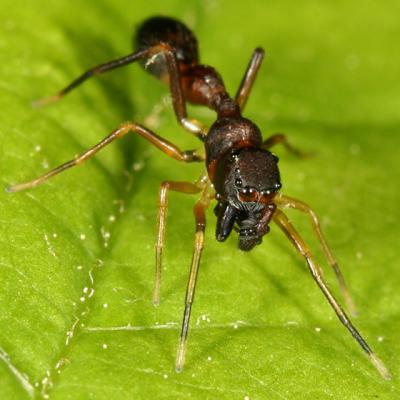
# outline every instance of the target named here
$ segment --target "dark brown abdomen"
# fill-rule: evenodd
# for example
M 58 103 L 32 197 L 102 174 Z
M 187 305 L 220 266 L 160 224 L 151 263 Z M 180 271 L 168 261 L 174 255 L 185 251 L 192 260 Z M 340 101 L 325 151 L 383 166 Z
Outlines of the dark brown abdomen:
M 169 45 L 173 50 L 179 63 L 190 66 L 198 63 L 198 51 L 197 40 L 192 31 L 179 21 L 169 17 L 163 17 L 159 16 L 150 18 L 144 21 L 137 31 L 134 40 L 134 46 L 135 50 L 142 50 L 157 45 L 161 43 Z M 167 68 L 164 55 L 160 54 L 146 68 L 147 71 L 159 78 L 163 77 L 167 72 Z M 148 60 L 143 60 L 142 66 L 145 66 Z

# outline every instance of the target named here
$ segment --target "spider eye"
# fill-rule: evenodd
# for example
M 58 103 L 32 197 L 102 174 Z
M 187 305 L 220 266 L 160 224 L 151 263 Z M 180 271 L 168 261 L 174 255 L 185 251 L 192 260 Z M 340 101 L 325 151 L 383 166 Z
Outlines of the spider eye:
M 239 197 L 241 201 L 248 202 L 253 202 L 257 201 L 258 193 L 256 189 L 251 187 L 244 187 L 239 190 Z
M 271 189 L 265 189 L 261 191 L 261 194 L 263 197 L 267 197 L 271 195 L 274 191 Z
M 235 180 L 235 184 L 237 187 L 241 187 L 242 185 L 242 180 L 238 178 Z

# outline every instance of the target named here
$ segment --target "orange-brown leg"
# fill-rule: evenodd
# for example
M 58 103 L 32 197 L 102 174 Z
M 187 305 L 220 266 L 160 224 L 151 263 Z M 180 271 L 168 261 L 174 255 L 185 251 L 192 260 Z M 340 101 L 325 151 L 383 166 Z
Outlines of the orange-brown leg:
M 352 323 L 331 292 L 320 273 L 319 268 L 315 262 L 309 248 L 295 229 L 286 216 L 282 211 L 276 210 L 273 219 L 275 223 L 279 226 L 295 247 L 300 254 L 304 257 L 306 261 L 312 276 L 335 312 L 340 321 L 348 330 L 368 356 L 370 360 L 377 369 L 384 379 L 391 379 L 391 375 L 384 364 L 373 351 Z
M 331 266 L 339 283 L 340 288 L 350 314 L 355 315 L 357 312 L 350 294 L 343 275 L 336 260 L 335 259 L 323 233 L 319 219 L 313 210 L 308 205 L 301 201 L 281 194 L 280 194 L 274 199 L 277 205 L 282 208 L 292 208 L 307 214 L 309 217 L 314 231 L 317 236 L 329 265 Z
M 202 196 L 196 204 L 194 208 L 194 212 L 196 228 L 193 253 L 191 267 L 187 287 L 185 301 L 185 306 L 179 343 L 177 351 L 176 363 L 175 367 L 177 372 L 182 371 L 185 360 L 190 319 L 192 305 L 193 303 L 199 267 L 201 255 L 204 244 L 204 233 L 206 221 L 205 216 L 205 211 L 207 208 L 213 195 L 210 194 L 210 186 L 207 186 L 203 191 Z
M 235 98 L 241 110 L 243 111 L 251 90 L 264 57 L 264 50 L 261 48 L 256 48 L 253 53 L 242 80 L 237 92 Z
M 182 193 L 190 194 L 194 194 L 198 193 L 202 190 L 201 181 L 195 183 L 183 182 L 163 181 L 160 186 L 159 201 L 159 207 L 157 228 L 156 245 L 155 243 L 156 260 L 155 279 L 153 295 L 153 304 L 158 306 L 160 299 L 161 274 L 162 268 L 162 256 L 165 238 L 166 221 L 168 209 L 168 192 L 171 190 Z
M 89 159 L 100 150 L 115 140 L 120 138 L 131 132 L 135 133 L 142 137 L 171 157 L 179 161 L 192 162 L 204 160 L 194 151 L 182 151 L 172 143 L 164 139 L 143 126 L 133 122 L 128 122 L 123 124 L 117 129 L 107 136 L 101 141 L 94 146 L 72 160 L 65 163 L 43 175 L 31 181 L 11 186 L 6 189 L 9 192 L 15 192 L 34 187 L 42 183 L 65 170 L 80 164 Z

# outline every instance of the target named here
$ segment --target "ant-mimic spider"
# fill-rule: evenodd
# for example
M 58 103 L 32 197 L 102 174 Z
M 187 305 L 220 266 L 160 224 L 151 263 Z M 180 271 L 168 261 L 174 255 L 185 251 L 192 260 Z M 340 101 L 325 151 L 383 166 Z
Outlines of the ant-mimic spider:
M 160 189 L 156 247 L 156 267 L 153 303 L 158 305 L 160 296 L 161 267 L 168 203 L 169 190 L 189 194 L 201 194 L 194 207 L 195 229 L 194 247 L 186 295 L 182 326 L 176 361 L 176 370 L 181 371 L 184 365 L 190 318 L 204 238 L 206 221 L 205 212 L 213 199 L 218 203 L 214 210 L 217 217 L 216 236 L 217 241 L 225 241 L 233 229 L 239 233 L 239 249 L 246 251 L 261 243 L 264 235 L 269 232 L 270 221 L 275 222 L 305 259 L 312 276 L 342 323 L 366 353 L 371 361 L 385 379 L 390 379 L 390 373 L 360 334 L 331 292 L 324 280 L 321 269 L 314 259 L 309 248 L 281 209 L 290 208 L 298 210 L 309 216 L 314 231 L 320 242 L 327 261 L 334 271 L 349 311 L 354 313 L 354 307 L 343 277 L 321 230 L 319 220 L 313 210 L 305 203 L 279 193 L 281 186 L 277 157 L 268 150 L 280 142 L 291 152 L 301 156 L 301 152 L 292 147 L 283 134 L 276 134 L 263 141 L 259 127 L 251 121 L 243 117 L 242 113 L 264 56 L 264 51 L 260 47 L 254 50 L 236 95 L 232 98 L 227 92 L 221 76 L 214 68 L 199 63 L 197 40 L 192 32 L 182 23 L 169 17 L 152 17 L 143 22 L 136 34 L 134 52 L 126 56 L 97 66 L 87 71 L 54 96 L 39 100 L 36 104 L 41 105 L 58 100 L 89 78 L 137 61 L 149 72 L 168 85 L 172 96 L 172 103 L 177 120 L 183 127 L 205 144 L 205 158 L 195 151 L 182 151 L 175 145 L 143 126 L 134 122 L 124 123 L 94 146 L 70 161 L 29 182 L 11 186 L 6 190 L 14 192 L 35 187 L 57 174 L 89 159 L 100 150 L 115 140 L 129 133 L 136 133 L 174 159 L 185 162 L 205 162 L 207 173 L 199 178 L 196 183 L 169 181 L 162 182 Z M 207 107 L 215 111 L 218 117 L 209 129 L 187 115 L 186 102 Z

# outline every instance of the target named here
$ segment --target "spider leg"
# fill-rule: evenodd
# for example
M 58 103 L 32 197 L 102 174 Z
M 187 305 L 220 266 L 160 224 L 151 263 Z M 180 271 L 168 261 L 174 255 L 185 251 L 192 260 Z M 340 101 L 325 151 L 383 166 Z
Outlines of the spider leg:
M 185 356 L 187 347 L 187 343 L 191 310 L 194 298 L 195 291 L 201 255 L 204 245 L 204 233 L 206 221 L 205 216 L 205 212 L 214 194 L 211 194 L 210 183 L 203 191 L 201 198 L 195 205 L 193 210 L 194 212 L 196 228 L 195 234 L 194 245 L 192 260 L 185 298 L 185 306 L 181 331 L 179 343 L 177 351 L 175 371 L 179 372 L 182 371 L 185 360 Z
M 147 140 L 156 147 L 171 157 L 179 161 L 189 162 L 202 161 L 202 157 L 198 155 L 195 151 L 182 151 L 175 145 L 139 124 L 132 122 L 128 122 L 123 124 L 94 146 L 90 148 L 75 158 L 61 165 L 41 176 L 31 181 L 10 186 L 5 190 L 9 192 L 15 192 L 34 187 L 42 183 L 65 170 L 78 165 L 89 159 L 100 150 L 115 140 L 121 138 L 131 132 L 135 133 Z
M 114 60 L 101 64 L 89 69 L 82 74 L 74 80 L 64 88 L 54 95 L 47 97 L 34 101 L 34 106 L 43 106 L 48 104 L 59 100 L 72 90 L 79 86 L 88 79 L 94 76 L 96 76 L 112 70 L 129 64 L 143 58 L 147 56 L 148 50 L 140 50 L 130 54 Z
M 159 305 L 160 296 L 162 256 L 165 239 L 166 222 L 168 209 L 168 196 L 169 190 L 187 194 L 194 194 L 198 193 L 202 190 L 201 179 L 197 183 L 183 182 L 165 181 L 160 184 L 159 201 L 159 208 L 158 215 L 157 232 L 155 248 L 156 256 L 155 280 L 153 294 L 153 305 Z
M 372 350 L 365 340 L 354 326 L 331 292 L 320 273 L 319 268 L 314 261 L 311 251 L 285 215 L 282 211 L 276 210 L 273 218 L 275 223 L 278 225 L 296 248 L 299 253 L 304 257 L 306 261 L 311 274 L 313 278 L 321 290 L 341 322 L 355 339 L 367 355 L 372 363 L 382 376 L 383 378 L 388 380 L 391 379 L 391 374 L 383 363 Z
M 292 208 L 308 215 L 314 232 L 316 235 L 322 247 L 322 249 L 329 265 L 330 265 L 334 272 L 347 307 L 351 315 L 356 316 L 356 308 L 353 301 L 347 286 L 343 275 L 322 231 L 319 219 L 313 209 L 303 202 L 299 200 L 280 194 L 275 199 L 278 206 L 282 208 Z
M 147 63 L 151 63 L 155 56 L 159 54 L 163 54 L 167 65 L 169 86 L 171 94 L 174 111 L 178 121 L 185 129 L 198 137 L 203 141 L 208 129 L 199 122 L 187 116 L 185 100 L 181 86 L 180 74 L 177 59 L 173 48 L 165 43 L 160 43 L 153 46 L 132 53 L 126 56 L 99 65 L 89 69 L 56 94 L 33 102 L 35 106 L 42 106 L 59 100 L 74 89 L 90 78 L 129 64 L 139 60 L 147 59 Z
M 253 53 L 250 60 L 237 92 L 235 98 L 236 101 L 242 111 L 244 108 L 248 98 L 257 75 L 259 69 L 262 63 L 264 56 L 264 50 L 261 48 L 256 48 Z

